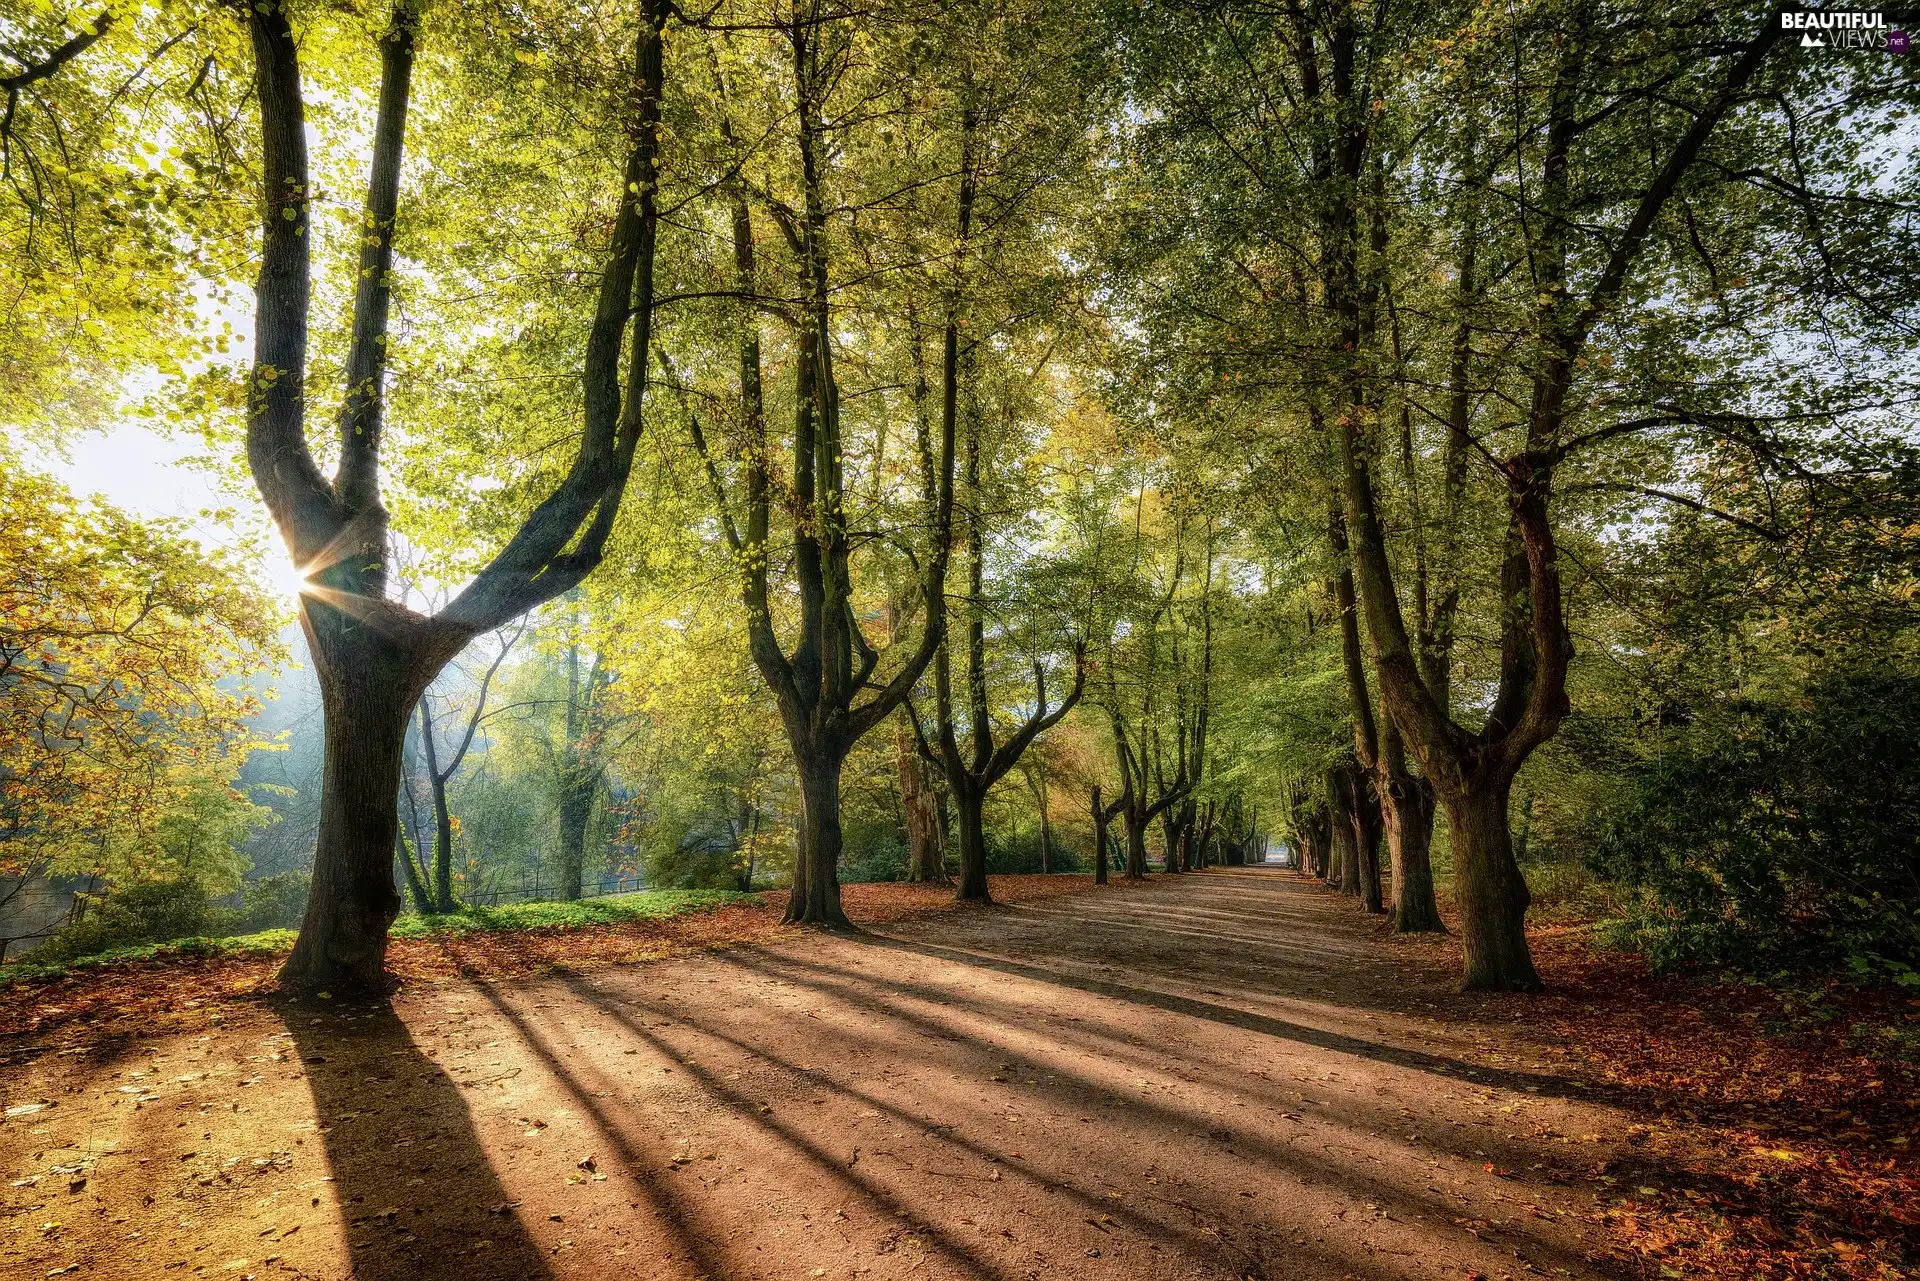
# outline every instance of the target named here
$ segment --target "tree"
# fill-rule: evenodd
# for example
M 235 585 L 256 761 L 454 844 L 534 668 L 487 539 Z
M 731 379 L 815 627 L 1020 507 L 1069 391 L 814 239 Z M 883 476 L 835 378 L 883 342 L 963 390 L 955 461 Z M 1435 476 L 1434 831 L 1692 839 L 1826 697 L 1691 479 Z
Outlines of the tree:
M 850 928 L 840 904 L 838 865 L 841 851 L 840 774 L 852 746 L 902 705 L 940 646 L 953 495 L 952 477 L 959 370 L 959 314 L 950 309 L 943 331 L 943 412 L 921 587 L 925 614 L 920 641 L 882 683 L 873 683 L 881 662 L 855 615 L 844 427 L 835 353 L 827 181 L 831 134 L 823 118 L 828 96 L 845 77 L 857 48 L 843 21 L 809 5 L 778 25 L 791 84 L 799 199 L 794 208 L 768 194 L 763 203 L 793 255 L 800 300 L 791 317 L 795 331 L 791 493 L 785 505 L 799 609 L 792 648 L 784 648 L 777 632 L 769 562 L 772 499 L 760 336 L 750 312 L 740 318 L 739 379 L 744 525 L 736 520 L 719 463 L 696 416 L 688 419 L 705 464 L 727 545 L 737 564 L 750 648 L 756 667 L 775 695 L 800 777 L 804 822 L 786 921 Z M 743 192 L 735 192 L 730 209 L 738 292 L 746 299 L 761 297 L 754 223 Z M 956 219 L 962 244 L 970 221 L 971 194 L 963 178 Z
M 1590 277 L 1575 280 L 1571 171 L 1576 146 L 1595 144 L 1594 117 L 1666 92 L 1640 79 L 1652 70 L 1616 68 L 1608 54 L 1607 23 L 1590 9 L 1575 9 L 1574 24 L 1558 47 L 1541 119 L 1525 121 L 1524 129 L 1545 126 L 1538 151 L 1521 144 L 1515 163 L 1537 165 L 1538 216 L 1518 216 L 1539 298 L 1529 336 L 1536 354 L 1521 448 L 1497 463 L 1507 488 L 1508 548 L 1502 573 L 1502 654 L 1498 687 L 1481 729 L 1462 727 L 1423 680 L 1400 605 L 1373 479 L 1378 447 L 1365 414 L 1348 411 L 1338 427 L 1346 513 L 1353 536 L 1357 572 L 1384 698 L 1448 814 L 1465 945 L 1465 986 L 1479 990 L 1539 987 L 1523 928 L 1530 895 L 1513 855 L 1507 812 L 1511 782 L 1530 754 L 1553 734 L 1568 711 L 1566 685 L 1570 646 L 1551 505 L 1578 361 L 1599 323 L 1620 303 L 1630 275 L 1646 253 L 1654 226 L 1725 115 L 1741 103 L 1781 30 L 1772 22 L 1716 59 L 1689 62 L 1694 100 L 1676 108 L 1674 122 L 1650 165 L 1632 174 L 1625 224 L 1603 236 Z
M 379 40 L 381 72 L 333 478 L 325 477 L 311 450 L 308 433 L 313 181 L 309 165 L 299 47 L 287 7 L 263 4 L 247 7 L 262 158 L 262 257 L 256 292 L 256 337 L 247 425 L 247 454 L 254 481 L 308 586 L 301 600 L 301 621 L 320 678 L 327 734 L 326 770 L 311 897 L 282 981 L 296 988 L 381 989 L 387 930 L 400 905 L 391 867 L 398 828 L 397 795 L 408 715 L 433 677 L 469 640 L 574 587 L 597 565 L 619 507 L 640 430 L 652 308 L 666 8 L 642 0 L 630 76 L 622 184 L 585 357 L 582 434 L 572 467 L 465 588 L 433 615 L 421 615 L 390 599 L 388 515 L 381 501 L 380 457 L 404 140 L 421 13 L 413 0 L 400 0 Z
M 966 446 L 966 555 L 969 577 L 962 612 L 965 622 L 966 719 L 957 721 L 952 685 L 950 644 L 943 644 L 934 659 L 935 736 L 931 742 L 915 716 L 915 733 L 925 755 L 943 769 L 958 821 L 961 873 L 957 896 L 962 901 L 991 902 L 987 881 L 983 808 L 989 789 L 1015 767 L 1038 736 L 1059 722 L 1079 701 L 1085 687 L 1084 645 L 1076 644 L 1073 686 L 1057 705 L 1049 707 L 1045 668 L 1038 658 L 1032 662 L 1034 693 L 1032 709 L 1003 740 L 996 741 L 988 687 L 986 545 L 981 429 L 977 415 L 971 415 Z M 957 725 L 963 722 L 968 743 L 963 752 Z
M 281 654 L 274 629 L 279 612 L 230 556 L 205 551 L 177 521 L 139 521 L 102 502 L 77 500 L 60 483 L 11 461 L 0 469 L 0 599 L 0 877 L 10 881 L 0 903 L 42 875 L 78 876 L 126 883 L 199 874 L 211 888 L 231 888 L 242 866 L 230 845 L 262 816 L 231 784 L 249 750 L 260 744 L 247 725 L 258 706 L 255 692 L 227 676 L 261 668 Z
M 487 718 L 487 701 L 495 677 L 525 630 L 524 625 L 509 636 L 500 636 L 498 652 L 486 669 L 473 693 L 473 700 L 455 746 L 442 765 L 437 717 L 433 709 L 431 689 L 422 692 L 418 706 L 418 731 L 435 823 L 431 870 L 433 911 L 445 914 L 455 910 L 452 880 L 454 821 L 449 800 L 449 781 L 457 774 L 474 743 L 477 732 Z

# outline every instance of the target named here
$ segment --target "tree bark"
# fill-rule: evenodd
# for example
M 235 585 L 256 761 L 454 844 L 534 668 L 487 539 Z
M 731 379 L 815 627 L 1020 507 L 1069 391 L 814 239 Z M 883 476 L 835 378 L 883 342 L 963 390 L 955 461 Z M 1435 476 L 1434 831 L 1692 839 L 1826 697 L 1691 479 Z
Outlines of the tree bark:
M 384 961 L 388 930 L 401 907 L 391 862 L 399 839 L 398 787 L 410 712 L 433 669 L 405 648 L 345 615 L 328 610 L 340 626 L 320 632 L 309 609 L 302 614 L 320 680 L 324 718 L 324 773 L 312 885 L 297 941 L 282 973 L 315 990 L 379 992 L 388 987 Z
M 984 837 L 984 811 L 985 789 L 964 785 L 951 789 L 954 806 L 959 849 L 960 878 L 956 896 L 957 901 L 985 903 L 991 901 L 987 880 L 986 853 Z
M 915 744 L 909 711 L 903 708 L 896 728 L 894 747 L 908 841 L 907 878 L 909 883 L 932 884 L 949 884 L 953 881 L 946 867 L 946 844 L 938 791 Z
M 1349 768 L 1348 782 L 1353 798 L 1349 817 L 1353 825 L 1356 853 L 1356 869 L 1359 880 L 1357 893 L 1367 914 L 1385 914 L 1380 869 L 1380 857 L 1383 831 L 1381 806 L 1369 787 L 1367 774 L 1356 765 Z
M 794 879 L 783 923 L 800 923 L 847 930 L 854 928 L 842 907 L 838 865 L 844 842 L 840 812 L 840 780 L 844 757 L 825 753 L 799 763 L 803 810 L 802 839 L 795 863 Z
M 1528 949 L 1523 922 L 1531 897 L 1514 857 L 1507 819 L 1509 783 L 1504 782 L 1452 798 L 1447 808 L 1455 872 L 1455 895 L 1461 912 L 1465 950 L 1465 986 L 1471 990 L 1538 990 L 1541 984 Z
M 436 838 L 434 864 L 434 890 L 436 911 L 445 914 L 453 912 L 455 907 L 451 884 L 451 870 L 453 847 L 452 819 L 445 780 L 436 775 L 431 781 L 436 823 Z
M 1048 812 L 1049 792 L 1044 767 L 1037 769 L 1025 769 L 1025 774 L 1036 803 L 1040 826 L 1041 846 L 1041 872 L 1044 876 L 1052 873 L 1052 845 L 1050 821 Z
M 423 916 L 434 913 L 434 905 L 430 890 L 421 875 L 403 825 L 397 825 L 397 839 L 396 858 L 400 862 L 409 892 L 413 900 L 416 913 Z
M 1129 880 L 1143 880 L 1147 872 L 1147 857 L 1146 834 L 1148 820 L 1142 806 L 1130 806 L 1125 813 L 1126 863 L 1125 877 Z
M 600 780 L 597 772 L 589 778 L 569 778 L 564 781 L 558 807 L 560 894 L 563 901 L 578 901 L 582 898 L 586 849 L 586 837 Z
M 1109 868 L 1108 850 L 1109 828 L 1111 813 L 1103 804 L 1101 787 L 1097 783 L 1091 787 L 1090 810 L 1094 828 L 1095 885 L 1107 885 Z

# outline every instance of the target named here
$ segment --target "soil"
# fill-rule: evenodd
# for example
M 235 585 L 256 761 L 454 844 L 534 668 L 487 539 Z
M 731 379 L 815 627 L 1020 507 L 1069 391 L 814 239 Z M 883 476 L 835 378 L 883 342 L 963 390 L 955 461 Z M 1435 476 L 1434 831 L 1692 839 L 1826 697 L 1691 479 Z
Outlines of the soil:
M 1639 1239 L 1640 1218 L 1684 1200 L 1718 1150 L 1712 1133 L 1649 1127 L 1650 1108 L 1582 1063 L 1556 1005 L 1454 994 L 1451 940 L 1394 940 L 1345 901 L 1285 872 L 1231 869 L 1099 889 L 1058 877 L 1029 895 L 996 880 L 1003 907 L 930 913 L 913 909 L 856 936 L 748 930 L 724 949 L 717 932 L 661 961 L 577 966 L 487 978 L 472 964 L 410 982 L 389 1005 L 292 1004 L 221 973 L 237 998 L 160 1012 L 150 1033 L 42 1016 L 0 1066 L 1 1276 L 307 1278 L 1236 1278 L 1625 1277 L 1698 1275 L 1680 1245 L 1666 1262 Z

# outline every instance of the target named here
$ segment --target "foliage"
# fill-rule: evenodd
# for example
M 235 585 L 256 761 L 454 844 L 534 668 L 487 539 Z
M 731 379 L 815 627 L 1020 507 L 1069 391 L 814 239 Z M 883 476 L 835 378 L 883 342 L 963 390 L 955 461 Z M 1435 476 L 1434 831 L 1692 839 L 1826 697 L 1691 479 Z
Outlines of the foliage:
M 82 914 L 35 949 L 35 960 L 68 961 L 125 948 L 227 932 L 219 928 L 232 913 L 215 908 L 203 882 L 190 873 L 166 879 L 139 881 L 111 894 L 84 896 L 81 900 Z
M 304 872 L 286 871 L 244 881 L 239 890 L 239 904 L 235 912 L 234 933 L 249 934 L 297 926 L 305 909 L 310 879 Z
M 624 921 L 664 919 L 686 913 L 709 910 L 734 903 L 756 901 L 752 895 L 721 889 L 662 889 L 569 902 L 537 902 L 467 907 L 451 915 L 406 915 L 397 920 L 392 933 L 398 938 L 423 938 L 443 934 L 573 928 L 617 924 Z
M 37 951 L 27 958 L 0 966 L 0 984 L 59 976 L 73 972 L 126 963 L 183 958 L 250 957 L 271 958 L 285 955 L 297 935 L 293 929 L 271 929 L 248 935 L 190 937 L 155 943 L 108 946 L 103 950 L 67 959 L 56 959 Z
M 943 603 L 949 639 L 905 705 L 934 740 L 1005 742 L 1033 713 L 1036 664 L 1057 704 L 1084 643 L 1086 701 L 1039 738 L 984 802 L 991 867 L 1036 869 L 1043 822 L 1062 870 L 1091 851 L 1093 789 L 1156 849 L 1318 823 L 1368 721 L 1404 731 L 1407 780 L 1435 784 L 1454 745 L 1488 744 L 1534 692 L 1541 603 L 1565 606 L 1568 705 L 1512 776 L 1510 830 L 1538 923 L 1629 898 L 1640 938 L 1664 960 L 1893 968 L 1911 956 L 1912 849 L 1898 840 L 1912 733 L 1920 492 L 1913 412 L 1915 169 L 1903 140 L 1917 91 L 1899 59 L 1767 51 L 1665 188 L 1659 181 L 1769 15 L 1757 5 L 1537 3 L 1374 10 L 1344 4 L 974 3 L 776 10 L 731 0 L 668 16 L 650 348 L 631 353 L 650 380 L 631 476 L 594 575 L 538 615 L 479 713 L 476 676 L 454 665 L 431 692 L 444 719 L 475 708 L 474 746 L 445 794 L 457 892 L 635 876 L 658 888 L 733 889 L 786 881 L 802 839 L 801 757 L 835 758 L 844 880 L 905 875 L 913 738 L 898 712 L 854 743 L 809 742 L 747 638 L 764 624 L 791 677 L 832 649 L 862 700 L 887 683 L 928 623 L 918 581 L 936 547 L 953 548 Z M 295 217 L 317 268 L 305 380 L 316 396 L 341 384 L 362 280 L 392 287 L 396 323 L 380 336 L 382 548 L 403 601 L 446 603 L 575 465 L 594 289 L 623 203 L 609 180 L 630 146 L 635 6 L 477 2 L 422 11 L 387 273 L 362 275 L 363 190 L 390 6 L 277 6 L 298 33 L 313 182 Z M 310 860 L 322 781 L 317 702 L 291 729 L 279 793 L 227 789 L 261 728 L 243 682 L 273 654 L 273 611 L 226 556 L 10 469 L 0 541 L 0 872 L 98 876 L 117 889 L 189 873 L 255 923 L 291 918 L 293 881 L 241 882 L 246 860 L 293 875 Z M 29 67 L 77 37 L 73 57 L 27 84 L 7 122 L 0 219 L 0 424 L 56 446 L 130 392 L 234 457 L 248 404 L 247 356 L 211 334 L 245 275 L 261 155 L 244 23 L 183 0 L 98 11 L 56 0 L 8 17 L 8 57 Z M 1421 748 L 1384 693 L 1368 602 L 1398 606 L 1446 731 Z M 1558 567 L 1552 591 L 1516 591 L 1517 496 L 1536 503 Z M 944 425 L 956 431 L 955 531 L 937 537 L 931 454 Z M 416 729 L 399 810 L 418 852 L 434 844 Z M 1346 505 L 1364 466 L 1381 564 L 1341 603 L 1367 532 Z M 837 603 L 827 626 L 807 574 L 823 548 Z M 1441 822 L 1431 860 L 1445 884 L 1455 859 Z M 314 436 L 323 472 L 350 446 Z
M 9 86 L 0 135 L 0 298 L 0 419 L 12 430 L 55 443 L 112 415 L 122 373 L 144 363 L 168 373 L 227 349 L 232 329 L 208 335 L 199 308 L 232 302 L 231 285 L 244 273 L 243 238 L 233 234 L 252 220 L 254 203 L 244 184 L 240 106 L 247 84 L 236 63 L 245 36 L 237 24 L 208 19 L 207 5 L 176 0 L 137 5 L 46 0 L 9 7 L 3 21 L 7 76 L 30 75 L 28 83 Z M 77 41 L 82 47 L 60 62 L 59 51 Z
M 257 700 L 232 677 L 278 653 L 274 627 L 279 614 L 232 558 L 198 545 L 175 522 L 137 520 L 101 502 L 76 499 L 53 480 L 14 466 L 0 468 L 0 615 L 0 875 L 102 876 L 129 882 L 190 873 L 217 890 L 231 889 L 241 870 L 232 844 L 265 814 L 227 786 L 247 750 L 258 745 L 247 730 Z
M 1784 968 L 1838 968 L 1920 984 L 1920 678 L 1910 673 L 1850 670 L 1830 673 L 1797 695 L 1733 700 L 1662 736 L 1652 760 L 1629 771 L 1630 798 L 1610 817 L 1593 862 L 1603 874 L 1643 892 L 1625 924 L 1656 966 L 1703 963 L 1765 973 Z

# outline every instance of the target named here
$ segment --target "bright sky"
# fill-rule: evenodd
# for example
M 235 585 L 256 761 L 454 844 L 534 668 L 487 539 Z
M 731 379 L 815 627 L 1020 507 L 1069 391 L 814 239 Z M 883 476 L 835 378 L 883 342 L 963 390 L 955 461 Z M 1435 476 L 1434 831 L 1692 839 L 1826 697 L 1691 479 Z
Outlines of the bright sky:
M 72 440 L 66 458 L 38 451 L 32 461 L 59 477 L 77 494 L 96 495 L 129 514 L 145 517 L 169 517 L 184 520 L 202 542 L 236 550 L 255 567 L 260 579 L 292 598 L 300 584 L 282 543 L 269 524 L 257 496 L 224 492 L 216 477 L 193 461 L 204 453 L 204 445 L 190 437 L 168 437 L 130 415 L 105 431 Z M 229 524 L 202 513 L 230 509 L 240 518 Z

